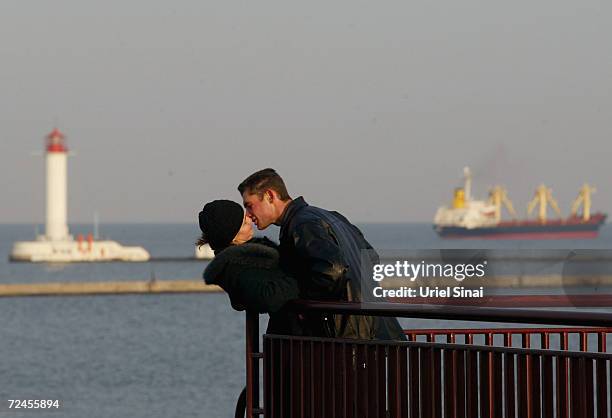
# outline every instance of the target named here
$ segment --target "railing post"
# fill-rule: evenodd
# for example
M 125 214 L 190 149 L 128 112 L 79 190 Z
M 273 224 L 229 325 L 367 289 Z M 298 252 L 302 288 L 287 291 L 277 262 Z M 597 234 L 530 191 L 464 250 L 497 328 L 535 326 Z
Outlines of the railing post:
M 260 355 L 259 338 L 259 316 L 257 312 L 251 312 L 247 311 L 246 316 L 246 404 L 246 417 L 251 418 L 259 415 L 259 363 L 258 359 Z

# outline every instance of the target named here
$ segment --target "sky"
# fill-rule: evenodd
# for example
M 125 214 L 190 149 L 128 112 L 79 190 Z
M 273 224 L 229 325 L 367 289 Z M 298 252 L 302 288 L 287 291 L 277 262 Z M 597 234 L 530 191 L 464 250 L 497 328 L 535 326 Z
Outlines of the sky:
M 583 182 L 595 184 L 594 209 L 612 213 L 611 159 L 612 155 L 612 3 L 592 0 L 520 0 L 499 3 L 488 0 L 287 2 L 122 0 L 102 2 L 61 0 L 28 2 L 4 0 L 0 4 L 0 223 L 42 223 L 45 215 L 43 137 L 57 125 L 66 135 L 72 155 L 69 159 L 69 222 L 90 222 L 97 211 L 101 222 L 194 222 L 203 203 L 216 198 L 240 199 L 235 186 L 255 170 L 273 166 L 284 178 L 292 196 L 303 195 L 310 204 L 339 211 L 357 222 L 430 222 L 438 205 L 450 203 L 453 188 L 461 184 L 463 166 L 473 167 L 475 196 L 485 197 L 489 186 L 503 183 L 519 213 L 523 213 L 538 184 L 550 185 L 565 215 Z

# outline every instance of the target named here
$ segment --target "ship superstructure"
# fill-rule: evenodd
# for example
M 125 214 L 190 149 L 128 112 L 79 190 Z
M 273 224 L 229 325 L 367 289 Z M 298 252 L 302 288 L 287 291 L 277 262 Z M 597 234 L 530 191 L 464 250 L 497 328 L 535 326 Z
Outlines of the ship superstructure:
M 76 240 L 70 235 L 67 223 L 67 193 L 68 189 L 67 166 L 68 150 L 66 144 L 65 137 L 58 129 L 54 129 L 46 138 L 45 150 L 46 168 L 46 195 L 45 234 L 37 236 L 36 241 L 25 241 L 15 242 L 10 257 L 14 261 L 39 262 L 76 262 L 99 261 L 146 261 L 150 258 L 149 254 L 144 248 L 136 246 L 123 246 L 114 241 L 106 240 L 95 240 L 92 234 L 87 235 L 87 239 L 80 235 Z
M 545 185 L 540 185 L 528 205 L 527 212 L 529 216 L 538 208 L 536 219 L 518 220 L 516 212 L 505 188 L 498 186 L 491 187 L 488 200 L 476 200 L 471 197 L 471 186 L 472 180 L 470 170 L 467 166 L 464 170 L 464 186 L 455 189 L 452 205 L 439 207 L 434 218 L 434 229 L 443 238 L 511 239 L 550 239 L 573 238 L 594 238 L 608 215 L 601 213 L 591 213 L 591 196 L 595 189 L 587 184 L 583 186 L 573 204 L 570 216 L 563 218 L 558 204 L 552 194 L 552 190 Z M 504 207 L 511 216 L 512 220 L 502 220 L 502 211 Z M 548 207 L 553 209 L 558 218 L 548 219 Z M 579 216 L 578 211 L 582 206 L 582 212 Z

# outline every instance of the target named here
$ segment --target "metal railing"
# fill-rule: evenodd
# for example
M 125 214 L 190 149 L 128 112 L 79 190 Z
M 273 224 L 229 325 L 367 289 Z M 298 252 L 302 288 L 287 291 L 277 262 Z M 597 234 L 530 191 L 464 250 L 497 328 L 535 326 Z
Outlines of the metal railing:
M 365 341 L 324 338 L 264 335 L 262 352 L 260 350 L 258 314 L 247 313 L 247 365 L 246 416 L 271 418 L 308 417 L 424 417 L 612 417 L 609 404 L 612 397 L 612 354 L 608 352 L 607 338 L 612 335 L 612 313 L 606 313 L 419 305 L 338 303 L 297 301 L 292 303 L 292 309 L 299 311 L 318 311 L 335 314 L 372 315 L 471 321 L 565 326 L 558 328 L 423 329 L 405 331 L 409 341 Z M 263 359 L 263 407 L 260 403 L 260 363 Z

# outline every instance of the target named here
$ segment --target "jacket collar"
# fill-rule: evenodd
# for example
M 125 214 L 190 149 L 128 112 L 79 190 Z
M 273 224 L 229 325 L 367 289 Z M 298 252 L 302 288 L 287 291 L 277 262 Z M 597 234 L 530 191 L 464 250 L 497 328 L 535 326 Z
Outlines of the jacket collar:
M 288 226 L 295 214 L 308 205 L 308 204 L 301 195 L 289 203 L 285 209 L 281 217 L 279 225 L 281 227 L 281 231 Z

